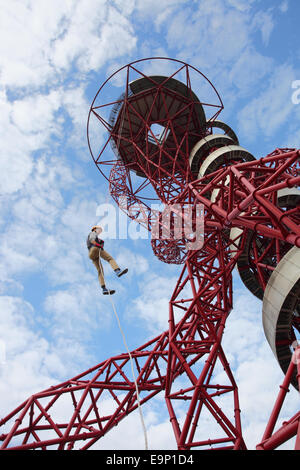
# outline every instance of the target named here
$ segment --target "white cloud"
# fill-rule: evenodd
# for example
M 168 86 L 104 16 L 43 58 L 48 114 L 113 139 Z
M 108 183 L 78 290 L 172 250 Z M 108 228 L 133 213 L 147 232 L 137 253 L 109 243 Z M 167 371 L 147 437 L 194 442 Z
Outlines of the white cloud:
M 62 191 L 70 188 L 75 180 L 69 168 L 57 157 L 41 157 L 33 166 L 32 176 L 23 183 L 23 191 L 15 198 L 11 198 L 9 203 L 10 217 L 6 224 L 2 234 L 2 242 L 0 250 L 2 255 L 1 263 L 9 278 L 10 273 L 23 272 L 27 269 L 39 268 L 50 261 L 60 251 L 56 244 L 61 239 L 57 230 L 57 224 L 64 202 Z M 81 183 L 77 183 L 79 189 Z
M 44 133 L 44 142 L 52 134 L 57 134 L 59 127 L 55 118 L 55 114 L 58 110 L 61 104 L 60 92 L 53 90 L 48 95 L 36 94 L 24 98 L 20 100 L 15 100 L 12 107 L 11 118 L 12 125 L 17 127 L 20 131 L 26 135 L 29 134 L 35 134 Z
M 259 11 L 255 16 L 253 20 L 253 24 L 254 28 L 260 30 L 262 38 L 262 41 L 264 45 L 268 45 L 270 37 L 275 25 L 274 22 L 271 12 L 271 10 L 267 11 Z
M 250 93 L 264 77 L 270 73 L 274 64 L 272 59 L 264 56 L 251 47 L 246 47 L 234 64 L 226 78 L 233 83 L 243 93 Z
M 87 152 L 86 123 L 88 115 L 89 107 L 85 94 L 84 86 L 83 84 L 66 88 L 62 95 L 62 105 L 69 118 L 71 119 L 72 125 L 72 130 L 68 136 L 68 145 L 84 160 L 91 158 L 89 152 Z M 99 126 L 98 128 L 98 136 L 99 134 Z
M 123 14 L 103 0 L 79 2 L 72 0 L 62 2 L 55 0 L 50 3 L 44 0 L 39 2 L 30 0 L 25 4 L 17 0 L 13 0 L 8 3 L 3 1 L 0 29 L 1 76 L 2 82 L 12 87 L 37 86 L 51 82 L 55 83 L 62 77 L 61 73 L 67 71 L 76 63 L 82 73 L 97 69 L 107 61 L 119 55 L 128 53 L 135 47 L 136 41 L 131 25 Z
M 289 129 L 290 123 L 293 124 L 293 114 L 297 112 L 297 106 L 293 105 L 291 98 L 292 90 L 291 85 L 296 73 L 291 65 L 284 65 L 277 67 L 257 96 L 247 103 L 244 107 L 238 114 L 239 123 L 241 131 L 246 139 L 250 141 L 256 138 L 258 132 L 267 137 L 273 137 L 277 131 L 280 131 L 277 137 L 282 142 L 282 132 L 285 132 Z M 278 146 L 275 139 L 273 143 L 274 147 Z
M 166 11 L 170 12 L 178 6 L 182 5 L 182 0 L 136 0 L 136 9 L 139 15 L 143 18 L 149 18 L 149 16 L 153 17 L 157 19 L 161 13 L 162 15 Z
M 8 101 L 5 93 L 3 91 L 0 96 L 0 102 L 2 110 L 0 118 L 0 138 L 2 143 L 0 153 L 0 181 L 1 195 L 14 192 L 20 189 L 32 171 L 33 163 L 30 153 L 34 147 L 30 139 L 26 139 L 20 131 L 11 122 L 10 117 L 12 110 L 12 106 Z
M 11 156 L 11 158 L 7 159 L 7 153 L 4 151 L 0 161 L 1 185 L 1 193 L 12 193 L 18 191 L 22 186 L 32 171 L 32 167 L 33 163 L 31 157 L 25 153 L 21 156 L 20 154 L 15 154 Z M 22 165 L 20 165 L 20 161 L 22 161 Z
M 1 315 L 0 322 L 0 336 L 1 340 L 5 345 L 5 361 L 0 367 L 0 372 L 1 416 L 5 415 L 7 411 L 11 409 L 33 393 L 43 389 L 53 384 L 59 374 L 66 373 L 66 369 L 58 354 L 53 350 L 48 342 L 35 330 L 36 324 L 36 314 L 32 306 L 27 302 L 20 298 L 9 296 L 0 296 Z
M 246 11 L 250 9 L 255 0 L 228 0 L 229 5 L 230 5 L 241 11 Z
M 157 334 L 168 329 L 169 300 L 176 284 L 176 278 L 166 278 L 160 275 L 148 273 L 142 280 L 139 286 L 141 295 L 133 300 L 131 304 L 134 310 L 134 314 L 141 319 L 151 334 Z
M 169 47 L 175 47 L 180 51 L 180 55 L 188 57 L 193 57 L 197 60 L 198 66 L 203 67 L 203 71 L 218 65 L 218 70 L 223 64 L 235 59 L 247 44 L 249 39 L 249 32 L 248 19 L 246 15 L 234 9 L 227 9 L 223 2 L 212 2 L 204 0 L 198 4 L 198 11 L 193 11 L 188 7 L 171 18 L 167 31 L 167 39 Z M 187 36 L 186 32 L 187 25 L 189 33 Z
M 3 82 L 11 87 L 16 86 L 38 85 L 44 83 L 48 79 L 53 77 L 53 68 L 51 62 L 51 42 L 63 32 L 64 24 L 64 18 L 72 13 L 72 2 L 69 1 L 62 3 L 56 0 L 50 4 L 46 1 L 36 2 L 31 1 L 26 4 L 17 0 L 13 0 L 9 3 L 2 1 L 2 11 L 0 28 L 1 34 L 1 78 Z
M 58 290 L 48 295 L 45 300 L 45 309 L 51 319 L 51 325 L 49 325 L 54 335 L 70 337 L 79 342 L 82 337 L 85 337 L 85 342 L 93 331 L 93 327 L 97 324 L 98 312 L 94 305 L 97 305 L 96 294 L 101 291 L 97 287 L 96 281 L 90 284 L 77 283 L 68 289 Z M 102 320 L 109 319 L 108 310 L 105 306 L 101 315 Z M 99 307 L 99 314 L 102 308 Z
M 129 277 L 136 276 L 140 276 L 148 271 L 149 267 L 149 261 L 143 256 L 128 249 L 123 249 L 117 251 L 116 259 L 121 268 L 129 267 L 128 275 Z M 115 245 L 117 249 L 117 240 Z M 111 246 L 112 244 L 114 242 L 111 242 Z
M 288 0 L 285 0 L 280 4 L 279 8 L 282 13 L 286 13 L 288 11 L 289 5 Z
M 13 101 L 8 100 L 6 94 L 2 93 L 1 100 L 3 107 L 3 112 L 0 119 L 0 137 L 2 143 L 0 157 L 1 183 L 1 194 L 16 192 L 21 189 L 33 170 L 34 163 L 33 152 L 46 147 L 49 143 L 49 139 L 54 136 L 60 136 L 61 127 L 61 123 L 56 114 L 60 106 L 60 93 L 57 91 L 53 91 L 46 95 L 37 94 Z

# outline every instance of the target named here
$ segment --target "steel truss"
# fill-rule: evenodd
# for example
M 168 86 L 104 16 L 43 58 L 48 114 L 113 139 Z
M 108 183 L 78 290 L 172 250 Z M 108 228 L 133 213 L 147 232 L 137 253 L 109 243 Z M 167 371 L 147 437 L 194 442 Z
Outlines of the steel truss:
M 237 249 L 224 228 L 230 225 L 249 228 L 261 234 L 298 245 L 300 241 L 300 229 L 295 220 L 296 214 L 279 214 L 273 199 L 276 190 L 283 187 L 290 187 L 299 183 L 300 177 L 295 175 L 299 151 L 277 151 L 273 154 L 253 163 L 239 163 L 210 175 L 209 183 L 205 177 L 190 184 L 186 190 L 194 201 L 199 201 L 205 206 L 206 233 L 204 245 L 199 252 L 191 252 L 186 261 L 170 301 L 169 318 L 169 330 L 142 346 L 131 352 L 136 368 L 137 382 L 143 404 L 159 393 L 164 391 L 166 403 L 177 444 L 179 449 L 208 448 L 245 449 L 241 428 L 238 390 L 221 344 L 226 321 L 232 307 L 232 271 L 243 248 L 241 244 Z M 1 421 L 1 425 L 6 427 L 13 421 L 12 428 L 1 436 L 2 448 L 25 449 L 47 448 L 55 446 L 59 449 L 72 449 L 76 443 L 84 442 L 81 449 L 88 449 L 121 420 L 138 407 L 135 386 L 128 369 L 129 354 L 122 354 L 107 360 L 74 378 L 31 397 Z M 213 418 L 219 427 L 216 438 L 198 440 L 197 428 L 201 428 L 201 415 L 207 413 Z M 288 436 L 297 435 L 299 414 L 284 428 Z M 207 194 L 217 187 L 222 187 L 222 201 L 212 204 Z M 101 401 L 106 401 L 108 395 L 114 403 L 114 410 L 108 414 L 101 407 Z M 231 396 L 232 406 L 222 410 L 217 401 L 225 395 Z M 188 409 L 182 422 L 176 412 L 179 403 Z M 57 415 L 63 405 L 68 411 L 68 420 L 62 422 Z M 232 194 L 238 195 L 240 202 L 230 200 Z M 181 313 L 179 322 L 174 321 L 179 311 Z M 257 183 L 263 173 L 264 183 Z M 230 185 L 227 176 L 230 172 Z M 255 218 L 250 215 L 257 212 Z M 258 215 L 258 201 L 260 210 Z
M 295 192 L 300 182 L 299 159 L 300 151 L 296 149 L 277 149 L 266 157 L 257 160 L 238 144 L 236 135 L 226 124 L 216 120 L 222 107 L 221 100 L 207 121 L 201 104 L 192 91 L 189 66 L 177 60 L 179 69 L 170 77 L 148 77 L 143 73 L 130 85 L 130 71 L 138 72 L 138 61 L 125 67 L 126 89 L 121 98 L 110 103 L 113 107 L 109 121 L 100 115 L 106 105 L 97 106 L 94 102 L 90 112 L 110 133 L 102 151 L 93 158 L 101 172 L 110 166 L 110 191 L 113 198 L 129 217 L 151 230 L 154 222 L 164 228 L 160 212 L 151 210 L 146 187 L 153 187 L 157 197 L 172 211 L 175 205 L 202 206 L 204 221 L 203 245 L 198 249 L 185 250 L 185 239 L 175 240 L 171 238 L 151 242 L 155 255 L 164 262 L 183 264 L 182 270 L 169 303 L 168 329 L 152 340 L 128 353 L 109 358 L 70 380 L 33 395 L 0 421 L 2 449 L 89 449 L 130 413 L 159 394 L 163 394 L 178 450 L 205 449 L 246 449 L 242 432 L 238 388 L 222 346 L 222 339 L 228 316 L 233 307 L 232 272 L 237 267 L 247 288 L 263 299 L 276 271 L 294 247 L 300 248 L 299 201 Z M 278 314 L 278 322 L 275 326 L 273 350 L 286 376 L 259 449 L 272 449 L 296 435 L 296 449 L 300 447 L 299 413 L 274 434 L 274 428 L 289 385 L 299 387 L 299 365 L 294 359 L 292 348 L 300 328 L 298 306 L 298 282 L 294 283 L 288 305 L 284 303 Z M 104 160 L 102 154 L 110 141 L 117 155 L 112 161 Z M 153 121 L 165 125 L 159 140 L 153 130 Z M 139 396 L 129 367 L 130 355 L 133 360 Z M 184 73 L 187 80 L 184 84 L 176 80 L 177 72 Z M 145 179 L 134 186 L 133 172 Z M 216 128 L 226 134 L 213 134 Z M 212 435 L 207 437 L 207 428 Z

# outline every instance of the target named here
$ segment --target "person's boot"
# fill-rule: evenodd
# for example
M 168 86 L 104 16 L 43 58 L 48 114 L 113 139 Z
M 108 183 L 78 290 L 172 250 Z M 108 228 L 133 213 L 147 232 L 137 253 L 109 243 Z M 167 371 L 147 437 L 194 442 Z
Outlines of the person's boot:
M 116 268 L 118 269 L 115 269 L 115 272 L 118 277 L 120 277 L 128 272 L 128 268 L 121 270 L 120 268 Z
M 102 291 L 103 295 L 111 295 L 115 293 L 115 290 L 112 290 L 108 289 L 104 286 L 102 286 Z

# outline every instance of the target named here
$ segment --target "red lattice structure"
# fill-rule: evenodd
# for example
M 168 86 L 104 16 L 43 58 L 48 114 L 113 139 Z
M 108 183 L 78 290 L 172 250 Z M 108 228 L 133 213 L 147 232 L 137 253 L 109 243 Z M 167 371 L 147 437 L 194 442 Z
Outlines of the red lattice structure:
M 91 106 L 88 122 L 88 142 L 95 164 L 108 181 L 112 198 L 129 217 L 151 231 L 153 253 L 163 262 L 182 265 L 182 270 L 169 303 L 168 328 L 154 339 L 128 353 L 109 358 L 70 380 L 35 394 L 0 421 L 2 449 L 89 449 L 130 413 L 159 394 L 163 392 L 178 450 L 209 449 L 246 449 L 242 432 L 238 388 L 222 347 L 222 339 L 227 318 L 233 306 L 232 272 L 236 267 L 246 288 L 263 301 L 263 318 L 266 337 L 282 370 L 286 376 L 259 449 L 274 449 L 296 435 L 296 449 L 300 450 L 299 413 L 273 433 L 289 385 L 299 389 L 299 350 L 297 339 L 300 329 L 300 312 L 299 249 L 300 245 L 299 206 L 299 149 L 277 149 L 265 158 L 257 159 L 239 144 L 237 136 L 229 126 L 218 119 L 223 107 L 219 94 L 205 76 L 193 67 L 180 61 L 160 58 L 136 61 L 122 68 L 108 79 L 99 90 Z M 123 80 L 125 87 L 116 99 L 117 85 Z M 157 70 L 158 65 L 163 75 L 149 75 L 146 71 Z M 136 385 L 130 370 L 131 358 L 135 367 Z M 107 132 L 107 140 L 101 142 L 103 127 Z M 197 214 L 200 207 L 202 225 L 198 225 Z M 189 230 L 183 230 L 188 217 Z M 97 142 L 93 149 L 92 138 Z

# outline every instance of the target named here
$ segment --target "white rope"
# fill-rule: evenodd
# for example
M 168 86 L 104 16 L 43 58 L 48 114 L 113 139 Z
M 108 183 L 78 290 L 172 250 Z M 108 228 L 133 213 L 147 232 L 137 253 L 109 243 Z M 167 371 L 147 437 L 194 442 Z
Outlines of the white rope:
M 108 293 L 113 309 L 123 340 L 126 349 L 129 356 L 130 360 L 132 375 L 134 380 L 137 398 L 138 407 L 142 426 L 144 434 L 145 444 L 145 450 L 148 450 L 148 444 L 147 433 L 145 424 L 141 407 L 139 392 L 137 383 L 135 375 L 133 361 L 132 356 L 127 345 L 125 335 L 122 329 L 121 325 L 115 306 L 110 293 L 110 289 L 108 289 L 109 295 Z M 105 284 L 105 280 L 103 268 L 100 258 L 101 247 L 99 250 L 99 266 L 101 270 L 103 278 Z

